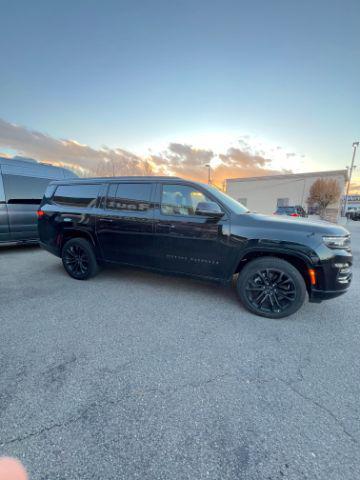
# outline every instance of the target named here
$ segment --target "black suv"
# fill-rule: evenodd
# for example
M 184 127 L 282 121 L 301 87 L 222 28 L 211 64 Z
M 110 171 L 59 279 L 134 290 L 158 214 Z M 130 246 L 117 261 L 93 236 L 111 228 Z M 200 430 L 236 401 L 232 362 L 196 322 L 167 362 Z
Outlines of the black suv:
M 342 227 L 330 224 L 294 220 L 250 213 L 244 206 L 212 186 L 172 177 L 119 177 L 60 181 L 52 182 L 48 187 L 38 213 L 38 224 L 41 246 L 62 259 L 65 269 L 72 278 L 83 280 L 95 275 L 100 265 L 113 263 L 130 265 L 228 282 L 237 274 L 237 291 L 244 306 L 253 313 L 272 318 L 281 318 L 296 312 L 302 305 L 307 293 L 313 302 L 335 297 L 345 292 L 350 285 L 352 260 L 349 232 Z

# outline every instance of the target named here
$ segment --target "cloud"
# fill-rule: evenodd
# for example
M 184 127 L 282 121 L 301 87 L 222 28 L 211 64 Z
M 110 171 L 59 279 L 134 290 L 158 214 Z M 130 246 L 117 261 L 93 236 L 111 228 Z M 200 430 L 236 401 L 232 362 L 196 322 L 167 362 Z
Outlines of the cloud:
M 359 194 L 360 196 L 360 178 L 357 178 L 351 185 L 350 190 L 350 194 Z
M 225 178 L 238 177 L 258 176 L 281 173 L 271 167 L 271 160 L 257 154 L 253 154 L 248 151 L 241 148 L 229 148 L 226 153 L 217 154 L 211 150 L 196 148 L 187 144 L 171 143 L 167 149 L 156 155 L 152 155 L 150 159 L 153 164 L 161 167 L 162 173 L 174 174 L 180 176 L 202 181 L 206 181 L 208 173 L 206 165 L 212 162 L 212 178 L 214 182 L 220 184 Z
M 170 143 L 166 149 L 158 153 L 152 153 L 146 159 L 121 148 L 110 148 L 103 146 L 99 149 L 95 149 L 87 145 L 81 144 L 75 140 L 63 139 L 57 139 L 49 135 L 20 126 L 12 124 L 0 119 L 0 147 L 14 150 L 20 155 L 28 156 L 40 161 L 67 166 L 85 175 L 141 175 L 154 173 L 162 175 L 174 175 L 206 182 L 208 171 L 205 165 L 212 163 L 212 178 L 214 182 L 220 184 L 226 178 L 255 176 L 282 173 L 272 167 L 272 161 L 264 156 L 264 151 L 255 152 L 250 148 L 244 137 L 238 142 L 238 147 L 229 148 L 225 153 L 217 153 L 210 149 L 197 148 L 192 145 L 184 143 Z
M 123 149 L 110 149 L 105 146 L 98 150 L 92 148 L 86 145 L 81 144 L 74 140 L 58 139 L 37 131 L 31 130 L 25 127 L 12 124 L 0 119 L 0 146 L 16 150 L 19 154 L 32 157 L 40 161 L 68 166 L 79 170 L 89 174 L 94 174 L 100 170 L 100 174 L 105 174 L 106 170 L 116 169 L 116 174 L 126 175 L 141 174 L 143 162 L 141 158 Z

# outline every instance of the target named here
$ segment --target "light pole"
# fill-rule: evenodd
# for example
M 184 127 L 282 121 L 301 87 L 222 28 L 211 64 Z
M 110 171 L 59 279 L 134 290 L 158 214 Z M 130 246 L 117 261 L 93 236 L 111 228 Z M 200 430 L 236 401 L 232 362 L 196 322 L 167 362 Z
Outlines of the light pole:
M 207 164 L 204 166 L 208 168 L 208 184 L 211 184 L 211 165 L 209 164 Z
M 351 164 L 349 171 L 349 177 L 348 182 L 345 199 L 344 210 L 344 215 L 346 216 L 348 201 L 349 192 L 351 181 L 353 171 L 355 167 L 354 163 L 357 149 L 359 145 L 360 142 L 358 141 L 354 142 L 353 142 L 352 146 L 353 148 L 353 152 Z

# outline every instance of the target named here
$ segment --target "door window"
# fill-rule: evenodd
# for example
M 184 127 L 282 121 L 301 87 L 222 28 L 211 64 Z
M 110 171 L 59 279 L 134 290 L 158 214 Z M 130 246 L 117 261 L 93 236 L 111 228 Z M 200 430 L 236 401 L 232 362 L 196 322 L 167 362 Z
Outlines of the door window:
M 149 210 L 150 208 L 151 184 L 141 183 L 122 183 L 118 184 L 111 184 L 108 192 L 106 205 L 106 209 L 126 211 L 138 211 L 143 212 Z
M 89 207 L 94 207 L 98 196 L 99 186 L 98 184 L 76 184 L 72 185 L 62 185 L 58 186 L 55 192 L 53 200 L 57 204 L 66 206 Z
M 191 216 L 195 215 L 196 209 L 199 202 L 213 202 L 213 200 L 209 199 L 205 194 L 189 186 L 181 185 L 172 185 L 164 184 L 162 189 L 161 208 L 161 212 L 166 215 L 180 215 Z

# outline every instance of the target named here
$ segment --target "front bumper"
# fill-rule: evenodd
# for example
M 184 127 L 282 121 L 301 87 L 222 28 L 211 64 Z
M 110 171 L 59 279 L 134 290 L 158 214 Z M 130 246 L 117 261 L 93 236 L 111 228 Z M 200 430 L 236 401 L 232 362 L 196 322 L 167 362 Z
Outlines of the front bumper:
M 324 300 L 335 298 L 347 292 L 351 284 L 352 278 L 352 256 L 350 252 L 346 252 L 346 254 L 336 255 L 325 260 L 317 267 L 315 268 L 316 276 L 316 284 L 311 286 L 309 297 L 310 302 L 314 302 L 318 303 Z
M 324 300 L 335 298 L 342 295 L 347 292 L 348 288 L 347 288 L 343 290 L 322 290 L 312 289 L 309 299 L 310 303 L 319 303 L 323 301 Z

